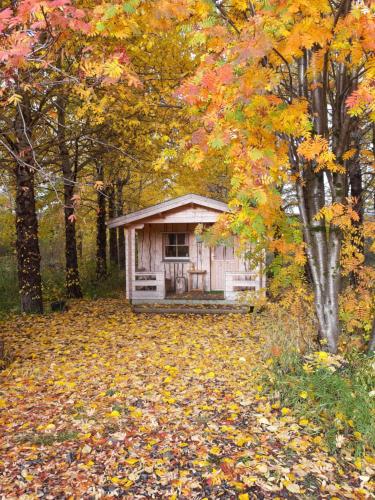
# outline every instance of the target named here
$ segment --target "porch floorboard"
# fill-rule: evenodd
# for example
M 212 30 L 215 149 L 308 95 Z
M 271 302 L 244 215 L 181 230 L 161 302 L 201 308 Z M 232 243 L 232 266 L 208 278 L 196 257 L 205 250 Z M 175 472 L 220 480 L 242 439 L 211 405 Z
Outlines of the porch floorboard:
M 132 301 L 132 310 L 137 313 L 171 314 L 242 314 L 249 313 L 252 309 L 250 305 L 238 303 L 232 300 L 218 299 L 185 299 L 165 298 L 167 299 L 156 301 L 157 300 L 140 299 Z
M 199 300 L 210 301 L 215 300 L 224 301 L 224 291 L 211 291 L 211 292 L 196 290 L 191 290 L 193 291 L 186 292 L 182 294 L 178 294 L 171 292 L 167 293 L 167 299 L 172 300 L 185 300 L 194 301 Z
M 235 307 L 239 305 L 238 302 L 232 300 L 218 299 L 174 299 L 166 298 L 161 300 L 153 299 L 132 299 L 132 305 L 151 304 L 163 306 L 168 305 L 178 305 L 182 304 L 187 305 L 204 305 L 231 306 Z

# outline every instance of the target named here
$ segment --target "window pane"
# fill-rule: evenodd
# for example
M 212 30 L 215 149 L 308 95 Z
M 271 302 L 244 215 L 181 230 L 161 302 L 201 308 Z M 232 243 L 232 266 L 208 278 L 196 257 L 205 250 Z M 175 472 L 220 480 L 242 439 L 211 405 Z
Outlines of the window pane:
M 220 245 L 219 245 L 215 247 L 214 252 L 214 259 L 217 260 L 224 260 L 224 246 Z
M 214 260 L 222 261 L 229 260 L 234 260 L 234 248 L 232 247 L 221 245 L 219 245 L 215 247 L 214 252 Z
M 188 257 L 189 257 L 189 247 L 187 246 L 180 246 L 176 247 L 178 251 L 178 257 L 183 257 L 181 258 Z
M 226 260 L 234 260 L 234 248 L 232 247 L 226 247 Z
M 166 236 L 168 236 L 167 243 L 169 245 L 175 245 L 176 243 L 176 235 L 175 233 L 171 233 Z
M 176 257 L 176 248 L 178 247 L 172 246 L 166 246 L 165 249 L 165 257 Z
M 179 233 L 181 234 L 177 234 L 177 244 L 180 245 L 185 245 L 186 241 L 186 234 L 184 233 Z

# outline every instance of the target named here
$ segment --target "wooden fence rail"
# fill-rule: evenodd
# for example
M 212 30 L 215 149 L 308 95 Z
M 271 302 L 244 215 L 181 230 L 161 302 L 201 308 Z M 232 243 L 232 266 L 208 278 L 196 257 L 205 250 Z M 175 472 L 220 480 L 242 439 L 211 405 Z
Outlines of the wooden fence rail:
M 136 272 L 134 276 L 134 280 L 132 282 L 132 298 L 137 299 L 165 299 L 165 272 Z
M 264 284 L 259 272 L 254 271 L 252 272 L 225 272 L 225 299 L 230 300 L 237 300 L 240 292 L 253 291 L 257 292 L 263 288 Z

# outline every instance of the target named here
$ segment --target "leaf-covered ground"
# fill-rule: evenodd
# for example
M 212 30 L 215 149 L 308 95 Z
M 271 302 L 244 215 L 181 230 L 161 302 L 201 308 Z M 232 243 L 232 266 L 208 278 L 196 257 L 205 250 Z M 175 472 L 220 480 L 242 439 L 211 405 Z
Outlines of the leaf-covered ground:
M 261 341 L 251 329 L 247 317 L 239 315 L 207 316 L 149 316 L 132 314 L 122 300 L 111 299 L 92 302 L 80 301 L 67 312 L 39 317 L 15 318 L 2 326 L 2 334 L 16 359 L 0 375 L 0 412 L 1 466 L 0 493 L 5 498 L 143 498 L 215 499 L 250 498 L 370 498 L 374 466 L 364 460 L 359 468 L 352 456 L 336 458 L 328 454 L 318 430 L 308 422 L 296 419 L 288 409 L 270 404 L 255 377 L 261 364 L 258 358 Z

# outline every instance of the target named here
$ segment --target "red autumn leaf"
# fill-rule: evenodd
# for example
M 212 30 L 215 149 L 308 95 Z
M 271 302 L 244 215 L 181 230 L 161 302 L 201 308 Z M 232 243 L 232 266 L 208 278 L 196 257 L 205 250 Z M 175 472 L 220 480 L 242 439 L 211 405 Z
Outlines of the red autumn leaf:
M 202 83 L 203 87 L 208 89 L 209 91 L 213 91 L 216 85 L 217 79 L 217 78 L 214 72 L 211 70 L 212 71 L 208 71 L 203 75 L 202 79 Z
M 231 65 L 229 64 L 225 64 L 225 65 L 219 68 L 217 72 L 218 77 L 221 83 L 224 84 L 228 84 L 232 82 L 233 78 L 233 69 Z

